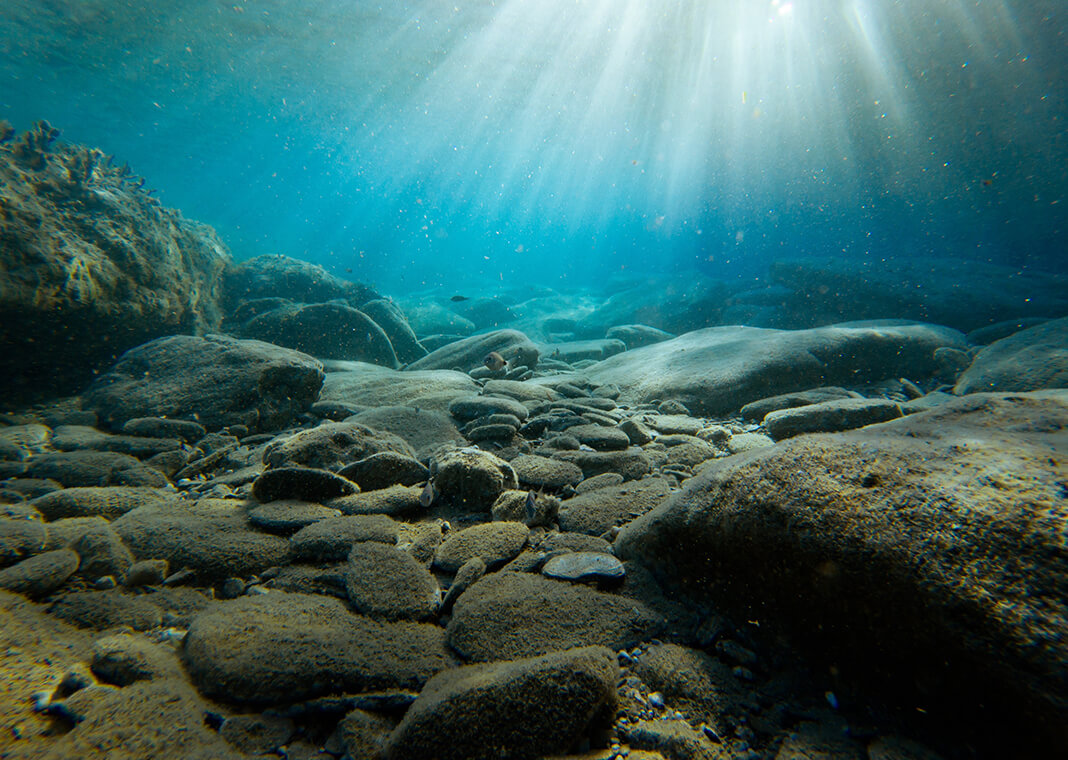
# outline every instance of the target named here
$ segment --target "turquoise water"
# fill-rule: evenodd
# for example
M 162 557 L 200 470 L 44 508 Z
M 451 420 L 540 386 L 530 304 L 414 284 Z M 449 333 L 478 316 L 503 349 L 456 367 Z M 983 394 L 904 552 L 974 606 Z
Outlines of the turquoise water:
M 1066 15 L 1060 0 L 939 1 L 502 0 L 498 2 L 206 1 L 6 0 L 0 10 L 0 113 L 22 130 L 43 117 L 62 130 L 62 139 L 100 147 L 145 176 L 164 204 L 216 227 L 238 258 L 284 252 L 394 293 L 435 286 L 473 291 L 515 284 L 593 285 L 620 274 L 698 270 L 719 278 L 760 277 L 771 259 L 812 254 L 862 259 L 938 255 L 1042 269 L 1064 269 L 1068 175 Z

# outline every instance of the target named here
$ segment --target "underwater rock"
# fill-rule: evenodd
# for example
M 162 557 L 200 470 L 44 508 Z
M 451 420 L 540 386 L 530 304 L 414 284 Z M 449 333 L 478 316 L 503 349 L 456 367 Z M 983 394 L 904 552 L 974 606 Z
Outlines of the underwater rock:
M 220 323 L 221 274 L 231 258 L 212 229 L 184 220 L 178 212 L 164 208 L 115 166 L 111 166 L 100 151 L 54 142 L 54 130 L 45 124 L 13 143 L 0 144 L 0 180 L 6 212 L 0 219 L 0 324 L 19 325 L 0 334 L 0 388 L 9 399 L 78 392 L 91 371 L 107 366 L 121 352 L 160 335 L 212 330 Z
M 296 561 L 313 562 L 335 562 L 344 560 L 355 545 L 362 542 L 371 541 L 392 545 L 396 543 L 399 529 L 397 523 L 388 516 L 379 514 L 345 515 L 317 521 L 301 529 L 290 540 L 291 554 Z
M 989 715 L 998 726 L 1016 725 L 1013 735 L 1048 746 L 1065 747 L 1068 697 L 1063 676 L 1068 670 L 1068 606 L 1061 591 L 1068 579 L 1063 553 L 1066 518 L 1048 506 L 1063 499 L 1063 463 L 1050 453 L 1065 449 L 1068 426 L 1068 390 L 1011 394 L 977 394 L 880 425 L 844 433 L 807 435 L 706 466 L 682 491 L 623 529 L 616 541 L 617 555 L 645 562 L 689 594 L 727 604 L 767 626 L 782 627 L 840 665 L 902 694 L 903 705 L 921 702 L 942 721 Z
M 291 499 L 314 502 L 340 497 L 355 493 L 359 490 L 356 484 L 328 470 L 309 467 L 279 466 L 267 470 L 257 477 L 253 484 L 251 494 L 260 504 L 285 499 Z
M 828 384 L 859 383 L 904 376 L 919 378 L 935 373 L 938 368 L 933 356 L 938 347 L 966 348 L 963 335 L 954 330 L 934 325 L 888 321 L 788 331 L 736 326 L 705 328 L 673 339 L 620 354 L 587 368 L 584 372 L 593 382 L 618 384 L 627 403 L 641 403 L 668 398 L 679 400 L 695 415 L 723 415 L 772 393 L 789 393 Z
M 228 267 L 224 279 L 225 297 L 232 313 L 240 303 L 258 299 L 279 298 L 311 304 L 340 299 L 355 307 L 379 296 L 373 289 L 365 285 L 341 279 L 329 273 L 319 265 L 277 254 L 264 254 Z
M 532 368 L 537 365 L 539 351 L 536 345 L 524 334 L 516 330 L 498 330 L 470 337 L 445 345 L 406 367 L 406 371 L 445 369 L 451 369 L 465 372 L 477 367 L 483 367 L 483 358 L 492 352 L 498 352 L 508 363 L 509 368 L 520 366 Z
M 558 489 L 568 485 L 577 485 L 583 478 L 582 470 L 575 464 L 541 456 L 523 454 L 517 457 L 510 462 L 518 477 L 520 484 L 536 489 L 541 488 Z
M 356 483 L 362 491 L 367 491 L 386 488 L 395 485 L 411 486 L 426 481 L 429 476 L 429 469 L 413 457 L 390 451 L 376 453 L 345 466 L 338 474 Z
M 394 301 L 387 299 L 377 299 L 366 302 L 359 307 L 362 312 L 366 314 L 379 325 L 386 334 L 400 362 L 406 364 L 416 360 L 426 355 L 428 351 L 418 340 L 402 310 Z
M 627 350 L 627 346 L 620 339 L 597 339 L 541 344 L 539 348 L 542 356 L 570 364 L 583 360 L 599 361 Z
M 494 297 L 480 297 L 451 302 L 449 308 L 471 322 L 477 331 L 492 327 L 498 328 L 513 321 L 515 316 L 511 309 L 501 299 Z
M 481 395 L 470 395 L 455 399 L 449 406 L 449 412 L 457 419 L 463 422 L 474 420 L 485 416 L 499 414 L 512 415 L 520 421 L 525 420 L 529 414 L 527 408 L 521 403 L 510 398 Z
M 242 337 L 255 339 L 303 352 L 317 358 L 362 361 L 394 369 L 400 367 L 395 352 L 386 333 L 373 319 L 357 309 L 339 302 L 316 304 L 292 303 L 263 313 L 246 322 L 239 330 Z
M 721 316 L 731 291 L 725 283 L 690 271 L 684 276 L 641 277 L 634 279 L 633 283 L 615 293 L 600 306 L 581 320 L 582 337 L 597 338 L 605 335 L 610 328 L 623 325 L 639 324 L 676 334 L 682 333 L 721 323 Z
M 640 602 L 587 587 L 524 573 L 501 571 L 486 576 L 471 586 L 456 602 L 453 615 L 447 627 L 448 644 L 467 661 L 488 661 L 514 659 L 584 646 L 601 645 L 616 651 L 633 646 L 656 635 L 663 626 L 664 618 Z
M 262 454 L 263 463 L 269 467 L 307 467 L 335 471 L 352 462 L 380 452 L 392 452 L 411 457 L 414 452 L 402 439 L 388 432 L 384 433 L 360 424 L 349 422 L 324 423 L 316 427 L 276 439 L 265 447 Z
M 742 417 L 747 420 L 761 422 L 768 413 L 782 409 L 794 408 L 821 402 L 839 399 L 858 398 L 861 394 L 838 387 L 822 387 L 760 399 L 744 405 L 740 411 Z
M 496 498 L 505 490 L 518 488 L 518 481 L 515 472 L 507 462 L 487 452 L 472 448 L 444 452 L 432 462 L 431 472 L 434 486 L 440 496 L 469 511 L 489 512 Z
M 110 370 L 96 379 L 85 394 L 85 404 L 96 410 L 111 427 L 120 427 L 129 419 L 150 416 L 165 416 L 183 419 L 194 418 L 210 430 L 241 424 L 254 431 L 268 431 L 283 428 L 315 401 L 323 382 L 322 364 L 308 355 L 255 340 L 240 340 L 220 335 L 201 337 L 178 335 L 155 340 L 127 351 Z
M 112 526 L 137 559 L 166 559 L 174 570 L 188 568 L 194 571 L 198 579 L 209 582 L 225 580 L 230 577 L 246 577 L 288 561 L 289 542 L 282 538 L 249 529 L 245 505 L 232 500 L 203 499 L 187 507 L 179 505 L 144 506 L 127 513 L 113 522 Z
M 341 516 L 341 511 L 314 503 L 296 500 L 278 500 L 259 505 L 248 512 L 249 524 L 267 532 L 285 536 L 292 534 L 309 525 L 328 518 Z
M 66 487 L 97 486 L 139 486 L 158 488 L 167 486 L 167 479 L 162 473 L 127 454 L 86 450 L 49 453 L 36 456 L 28 463 L 25 473 L 27 477 L 55 480 Z
M 639 448 L 631 447 L 625 450 L 606 451 L 565 450 L 553 454 L 553 458 L 574 464 L 579 467 L 587 478 L 609 472 L 618 473 L 628 480 L 635 480 L 651 472 L 653 468 L 653 463 L 647 454 Z
M 628 350 L 664 341 L 676 337 L 672 333 L 642 324 L 615 325 L 608 329 L 605 335 L 607 339 L 621 341 Z
M 1068 314 L 1068 278 L 1061 274 L 975 261 L 967 263 L 967 287 L 962 287 L 962 263 L 960 259 L 924 257 L 868 260 L 863 258 L 835 256 L 776 260 L 769 267 L 770 279 L 792 290 L 794 295 L 785 300 L 786 324 L 797 327 L 891 317 L 945 325 L 966 332 L 997 322 L 1035 316 L 1060 316 Z
M 448 667 L 442 630 L 434 625 L 410 622 L 380 622 L 349 612 L 342 600 L 276 591 L 268 594 L 215 603 L 194 617 L 184 644 L 184 658 L 194 682 L 207 696 L 255 704 L 286 703 L 330 694 L 355 693 L 387 689 L 419 689 L 433 674 Z
M 561 530 L 599 536 L 616 526 L 628 522 L 658 506 L 672 494 L 671 483 L 667 478 L 651 477 L 618 485 L 607 485 L 570 498 L 561 502 L 559 518 Z
M 448 573 L 456 573 L 462 565 L 478 556 L 489 568 L 499 566 L 518 555 L 526 543 L 530 533 L 529 528 L 521 522 L 491 522 L 476 525 L 454 532 L 449 533 L 438 547 L 434 559 L 434 566 Z
M 425 566 L 415 560 L 409 553 L 390 545 L 371 541 L 354 544 L 349 554 L 346 569 L 346 588 L 349 602 L 357 613 L 378 619 L 395 620 L 427 620 L 435 615 L 441 600 L 441 592 L 437 581 Z
M 431 756 L 443 760 L 486 760 L 530 758 L 566 752 L 583 736 L 610 725 L 616 703 L 616 681 L 620 672 L 613 653 L 604 647 L 586 647 L 505 663 L 468 665 L 442 672 L 430 679 L 387 742 L 382 756 L 390 760 L 422 760 Z
M 436 339 L 428 344 L 427 339 L 438 335 L 449 342 L 472 334 L 476 328 L 473 322 L 450 309 L 436 303 L 414 302 L 405 302 L 404 309 L 410 324 L 423 345 L 432 351 L 439 346 Z
M 606 585 L 622 583 L 626 575 L 625 568 L 619 560 L 610 554 L 599 552 L 575 551 L 553 557 L 543 566 L 541 571 L 544 576 L 554 579 L 580 583 L 595 582 Z
M 80 561 L 79 554 L 69 549 L 59 549 L 35 555 L 11 566 L 0 569 L 0 589 L 22 594 L 34 599 L 46 596 L 62 586 L 78 569 Z
M 984 347 L 975 357 L 972 363 L 957 380 L 954 393 L 961 394 L 989 391 L 1025 391 L 1068 387 L 1068 318 L 1062 318 L 1025 329 Z
M 479 387 L 470 376 L 463 372 L 438 370 L 416 372 L 407 370 L 400 372 L 361 362 L 341 362 L 331 361 L 326 364 L 328 370 L 319 401 L 344 403 L 364 407 L 410 406 L 421 410 L 445 411 L 456 396 L 478 392 Z
M 110 520 L 139 507 L 154 504 L 178 502 L 178 497 L 172 492 L 164 489 L 135 487 L 109 486 L 107 487 L 71 487 L 40 496 L 31 501 L 31 505 L 48 521 L 58 520 L 64 518 L 100 516 Z
M 116 589 L 100 591 L 75 591 L 57 595 L 49 609 L 50 614 L 73 625 L 102 631 L 120 626 L 127 626 L 136 631 L 148 630 L 162 625 L 162 611 L 145 596 L 133 596 Z
M 853 429 L 898 418 L 903 415 L 899 403 L 886 399 L 851 398 L 827 401 L 771 412 L 764 417 L 764 425 L 769 435 L 777 441 L 803 433 L 836 432 Z

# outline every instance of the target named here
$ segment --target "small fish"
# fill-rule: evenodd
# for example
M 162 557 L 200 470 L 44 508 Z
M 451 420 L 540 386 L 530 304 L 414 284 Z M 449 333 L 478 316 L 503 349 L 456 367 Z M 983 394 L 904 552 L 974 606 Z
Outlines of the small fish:
M 500 353 L 494 351 L 486 355 L 483 360 L 485 366 L 492 371 L 499 371 L 507 366 L 507 362 Z
M 433 480 L 428 480 L 420 495 L 419 500 L 420 505 L 425 508 L 429 507 L 435 500 L 437 496 L 437 491 L 433 484 Z
M 450 301 L 455 302 L 462 302 L 470 299 L 468 297 L 461 295 L 455 295 L 450 298 Z
M 526 514 L 528 521 L 533 520 L 536 514 L 536 494 L 532 491 L 528 491 L 525 503 Z

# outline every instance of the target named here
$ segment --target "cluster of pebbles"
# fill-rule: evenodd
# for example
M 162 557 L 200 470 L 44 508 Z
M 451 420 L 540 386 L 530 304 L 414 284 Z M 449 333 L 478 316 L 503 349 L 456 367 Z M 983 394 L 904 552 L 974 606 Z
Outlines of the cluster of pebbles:
M 732 621 L 664 594 L 648 568 L 616 558 L 612 543 L 622 526 L 656 507 L 708 460 L 774 444 L 757 417 L 714 420 L 694 416 L 677 400 L 630 406 L 618 404 L 619 388 L 583 383 L 571 375 L 554 383 L 482 378 L 482 394 L 457 396 L 442 411 L 408 408 L 391 430 L 352 421 L 359 409 L 332 402 L 313 405 L 300 428 L 252 434 L 240 425 L 210 432 L 193 419 L 135 418 L 109 433 L 76 400 L 8 417 L 0 435 L 0 587 L 35 602 L 3 596 L 5 615 L 48 615 L 62 636 L 87 636 L 84 660 L 77 645 L 34 674 L 39 686 L 15 695 L 25 709 L 8 713 L 11 753 L 60 757 L 88 746 L 111 747 L 109 757 L 142 756 L 417 758 L 530 758 L 570 752 L 581 758 L 667 758 L 934 757 L 929 751 L 870 725 L 854 726 L 842 716 L 828 677 L 813 677 L 759 636 L 759 621 Z M 129 708 L 132 699 L 145 706 L 161 702 L 201 719 L 188 725 L 165 712 Z M 445 421 L 460 432 L 430 446 L 425 434 Z M 116 738 L 125 731 L 140 735 L 136 749 Z M 857 394 L 825 388 L 824 396 L 853 399 Z

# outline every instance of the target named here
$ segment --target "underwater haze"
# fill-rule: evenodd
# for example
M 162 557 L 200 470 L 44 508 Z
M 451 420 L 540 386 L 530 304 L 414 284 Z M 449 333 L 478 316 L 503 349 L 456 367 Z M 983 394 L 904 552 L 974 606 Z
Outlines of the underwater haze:
M 238 258 L 276 252 L 321 264 L 334 273 L 396 293 L 434 286 L 464 289 L 521 283 L 592 286 L 610 275 L 698 270 L 718 278 L 761 277 L 771 259 L 811 255 L 861 259 L 938 256 L 1063 271 L 1068 177 L 1066 10 L 1061 0 L 748 0 L 501 0 L 494 2 L 230 1 L 5 0 L 0 11 L 0 111 L 20 130 L 43 118 L 62 130 L 63 140 L 99 147 L 146 177 L 164 204 L 215 227 Z

